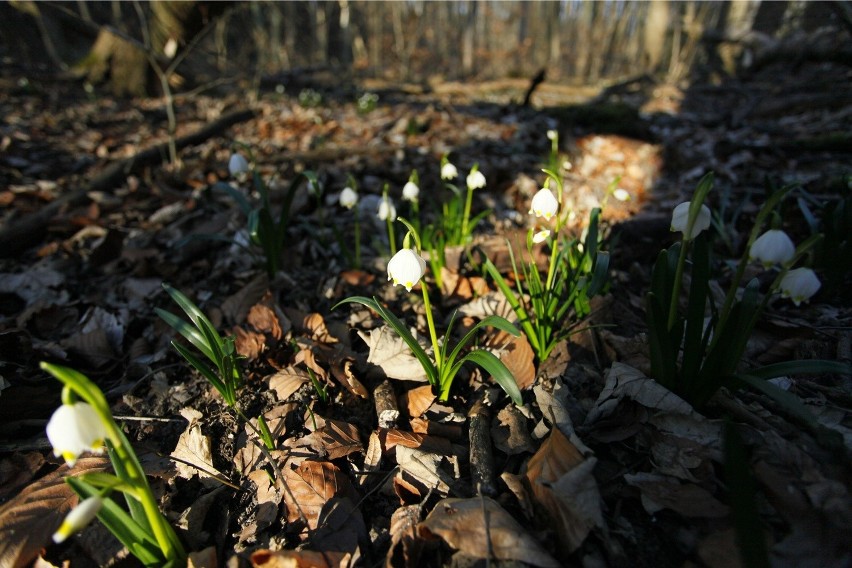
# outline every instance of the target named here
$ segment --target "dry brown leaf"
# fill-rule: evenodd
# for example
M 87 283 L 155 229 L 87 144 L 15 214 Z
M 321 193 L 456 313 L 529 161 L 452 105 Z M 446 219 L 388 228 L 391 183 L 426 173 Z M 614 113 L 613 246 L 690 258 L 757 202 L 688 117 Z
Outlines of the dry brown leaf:
M 420 433 L 447 439 L 453 442 L 458 442 L 467 436 L 461 425 L 456 423 L 443 423 L 425 419 L 419 418 L 412 418 L 409 422 L 412 432 Z
M 397 429 L 390 429 L 385 432 L 385 450 L 389 451 L 398 445 L 410 448 L 416 448 L 426 452 L 444 455 L 450 455 L 453 451 L 452 446 L 448 440 L 438 437 L 420 433 L 409 432 Z
M 385 325 L 377 329 L 370 330 L 369 335 L 359 331 L 359 334 L 369 346 L 369 353 L 367 362 L 376 365 L 382 369 L 387 377 L 402 380 L 421 382 L 428 382 L 428 377 L 420 362 L 413 354 L 403 339 L 398 336 L 389 326 Z
M 291 320 L 298 331 L 306 336 L 312 341 L 329 344 L 339 343 L 339 339 L 330 332 L 322 315 L 318 313 L 307 313 L 293 308 L 285 307 L 284 310 L 287 317 Z
M 181 435 L 175 448 L 170 454 L 175 460 L 175 466 L 179 476 L 189 480 L 197 473 L 202 483 L 208 486 L 216 485 L 219 483 L 213 476 L 224 477 L 213 465 L 210 438 L 202 433 L 199 419 L 203 417 L 201 413 L 191 408 L 184 408 L 179 412 L 189 423 L 186 429 Z
M 196 552 L 190 552 L 187 559 L 187 568 L 218 568 L 217 552 L 215 546 L 211 546 Z
M 295 367 L 289 366 L 268 377 L 269 384 L 269 388 L 275 392 L 279 401 L 285 401 L 310 380 L 306 372 Z
M 83 357 L 91 364 L 96 367 L 103 365 L 115 359 L 116 355 L 109 340 L 107 333 L 103 328 L 98 327 L 84 333 L 76 333 L 62 340 L 59 344 L 68 349 L 77 353 Z
M 340 276 L 344 282 L 351 286 L 361 286 L 359 287 L 369 286 L 375 279 L 375 275 L 361 270 L 353 269 L 341 271 Z
M 534 353 L 526 337 L 522 334 L 517 337 L 503 331 L 496 330 L 494 334 L 487 339 L 485 344 L 506 366 L 512 374 L 519 389 L 523 390 L 533 385 L 536 378 L 536 371 L 534 363 Z
M 64 477 L 105 471 L 109 464 L 107 459 L 100 457 L 85 457 L 77 460 L 74 467 L 70 469 L 65 465 L 26 487 L 15 497 L 0 507 L 0 566 L 14 568 L 28 566 L 38 555 L 40 550 L 51 542 L 50 537 L 60 525 L 64 517 L 78 501 L 77 495 L 64 481 Z
M 252 568 L 345 568 L 350 566 L 350 554 L 341 552 L 320 552 L 305 550 L 280 550 L 276 551 L 266 550 L 258 550 L 251 554 Z
M 43 454 L 36 452 L 15 452 L 0 461 L 0 499 L 4 500 L 9 497 L 14 493 L 17 493 L 20 488 L 31 480 L 43 464 L 45 460 Z
M 714 497 L 710 492 L 695 484 L 681 484 L 677 479 L 653 473 L 640 473 L 634 474 L 627 474 L 623 476 L 627 483 L 640 489 L 643 506 L 649 514 L 654 514 L 663 509 L 670 509 L 686 517 L 713 518 L 721 518 L 727 516 L 729 512 L 729 508 Z
M 306 521 L 311 530 L 316 530 L 320 514 L 327 501 L 333 497 L 348 497 L 357 503 L 357 495 L 348 478 L 338 467 L 329 462 L 304 461 L 295 469 L 285 468 L 284 472 L 285 482 L 290 490 L 284 492 L 284 501 L 287 506 L 287 520 L 291 523 Z
M 268 472 L 262 469 L 258 469 L 249 473 L 248 478 L 255 484 L 256 490 L 255 496 L 257 505 L 254 520 L 242 529 L 239 535 L 239 541 L 243 542 L 254 539 L 258 533 L 272 524 L 278 516 L 278 511 L 281 497 Z
M 556 521 L 557 539 L 558 545 L 565 554 L 570 554 L 580 546 L 593 527 L 604 527 L 600 496 L 596 481 L 592 474 L 596 461 L 595 457 L 584 459 L 580 452 L 559 429 L 554 428 L 548 438 L 529 462 L 527 476 L 535 499 L 545 507 Z
M 227 320 L 232 322 L 237 325 L 241 324 L 245 319 L 251 307 L 260 301 L 268 289 L 269 285 L 268 278 L 264 271 L 250 281 L 234 294 L 225 299 L 221 305 L 221 310 L 223 315 Z
M 392 515 L 390 522 L 390 530 L 391 542 L 386 557 L 386 566 L 418 566 L 424 541 L 418 537 L 417 526 L 420 521 L 422 505 L 409 505 L 397 508 Z
M 363 450 L 363 446 L 360 441 L 357 429 L 354 425 L 344 421 L 329 419 L 323 426 L 305 438 L 308 442 L 318 453 L 326 455 L 330 461 Z
M 408 414 L 411 418 L 415 418 L 419 417 L 427 411 L 431 406 L 436 398 L 431 386 L 427 384 L 422 386 L 407 390 L 402 396 L 402 404 L 406 407 Z
M 451 486 L 456 482 L 441 468 L 442 456 L 417 449 L 403 446 L 396 446 L 396 459 L 399 469 L 395 481 L 404 482 L 417 488 L 414 493 L 421 496 L 425 495 L 430 491 L 435 491 L 442 495 L 448 494 Z
M 247 323 L 254 327 L 257 331 L 270 334 L 274 339 L 279 340 L 283 337 L 283 331 L 278 318 L 273 309 L 264 304 L 260 303 L 251 307 L 247 317 Z
M 437 504 L 424 521 L 418 525 L 418 533 L 425 539 L 435 534 L 448 543 L 451 547 L 476 558 L 496 558 L 500 560 L 515 560 L 545 568 L 556 568 L 561 566 L 524 528 L 495 501 L 487 497 L 466 499 L 444 499 Z
M 518 408 L 514 405 L 509 405 L 500 409 L 491 426 L 491 437 L 495 446 L 508 455 L 514 455 L 527 452 L 534 452 L 536 448 L 528 431 L 526 419 Z
M 354 364 L 354 358 L 337 356 L 332 358 L 331 363 L 331 370 L 333 375 L 337 381 L 353 394 L 362 398 L 369 398 L 369 392 L 355 375 L 353 368 Z
M 250 361 L 256 360 L 266 347 L 266 338 L 264 334 L 244 329 L 241 327 L 235 327 L 231 330 L 234 337 L 234 345 L 237 353 Z

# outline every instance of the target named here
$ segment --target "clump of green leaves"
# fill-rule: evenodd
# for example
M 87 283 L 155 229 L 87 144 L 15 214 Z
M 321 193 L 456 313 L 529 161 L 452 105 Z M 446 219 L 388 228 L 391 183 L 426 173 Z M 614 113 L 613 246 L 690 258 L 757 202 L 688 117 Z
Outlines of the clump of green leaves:
M 400 319 L 374 298 L 355 296 L 347 298 L 336 305 L 333 309 L 345 303 L 355 303 L 363 305 L 375 311 L 403 340 L 423 367 L 434 392 L 444 401 L 448 399 L 454 379 L 465 363 L 469 362 L 479 366 L 491 375 L 517 405 L 522 404 L 521 394 L 514 377 L 502 361 L 489 351 L 477 348 L 462 354 L 483 328 L 490 326 L 516 336 L 520 333 L 510 322 L 499 316 L 489 316 L 472 327 L 451 350 L 448 339 L 451 335 L 456 313 L 452 316 L 442 343 L 438 338 L 427 287 L 421 280 L 425 272 L 426 265 L 420 254 L 421 246 L 419 238 L 413 226 L 402 218 L 398 219 L 407 226 L 408 231 L 403 241 L 403 246 L 388 263 L 388 278 L 410 290 L 419 282 L 423 299 L 432 347 L 432 358 Z
M 560 234 L 569 214 L 562 206 L 562 178 L 556 171 L 546 169 L 548 183 L 534 196 L 530 213 L 554 224 L 554 229 L 544 229 L 537 232 L 532 227 L 528 232 L 526 244 L 527 262 L 522 263 L 520 271 L 510 244 L 509 246 L 515 283 L 514 291 L 491 260 L 486 258 L 483 265 L 511 306 L 540 363 L 545 361 L 557 344 L 569 334 L 572 327 L 569 316 L 579 320 L 590 313 L 590 299 L 604 290 L 608 279 L 609 253 L 600 250 L 601 241 L 599 228 L 600 209 L 591 211 L 586 237 L 582 241 L 576 238 L 566 239 Z M 544 279 L 533 261 L 533 245 L 546 241 L 550 251 L 548 269 Z M 549 187 L 550 183 L 556 186 L 557 196 L 553 195 Z
M 814 427 L 815 420 L 791 395 L 769 383 L 766 379 L 792 374 L 829 372 L 850 373 L 849 366 L 831 361 L 815 360 L 781 363 L 739 372 L 738 367 L 754 326 L 772 294 L 778 291 L 798 304 L 809 299 L 820 286 L 812 270 L 805 268 L 791 269 L 823 237 L 815 235 L 796 247 L 778 229 L 761 234 L 765 224 L 792 187 L 780 189 L 768 197 L 757 217 L 723 303 L 717 307 L 710 285 L 712 265 L 710 237 L 705 230 L 710 226 L 711 211 L 703 204 L 713 185 L 713 174 L 707 174 L 700 182 L 691 201 L 678 206 L 673 213 L 672 229 L 684 233 L 681 241 L 660 253 L 653 269 L 651 288 L 646 298 L 646 314 L 649 330 L 652 377 L 699 409 L 703 407 L 722 385 L 734 388 L 748 386 L 771 396 L 789 411 Z M 755 278 L 740 287 L 750 255 L 779 269 L 767 292 L 761 295 L 759 281 Z M 685 312 L 678 308 L 688 267 L 689 277 Z
M 247 423 L 251 426 L 251 422 L 244 416 L 237 403 L 237 391 L 242 384 L 241 372 L 238 365 L 238 357 L 232 337 L 222 338 L 205 314 L 183 293 L 163 282 L 163 287 L 173 300 L 189 318 L 189 322 L 163 309 L 155 308 L 156 313 L 202 354 L 212 365 L 206 362 L 186 346 L 176 341 L 171 342 L 172 346 L 220 393 L 224 401 Z M 263 441 L 267 449 L 274 449 L 274 444 L 263 416 L 258 416 L 259 428 L 256 433 Z
M 239 166 L 231 168 L 232 175 L 237 176 L 250 173 L 254 189 L 260 201 L 254 206 L 245 195 L 232 185 L 222 182 L 215 184 L 212 189 L 225 191 L 232 197 L 247 217 L 247 228 L 251 244 L 261 249 L 264 263 L 269 277 L 273 279 L 281 267 L 283 246 L 290 219 L 290 208 L 297 190 L 303 182 L 320 201 L 321 185 L 315 173 L 309 170 L 303 171 L 291 181 L 284 195 L 277 217 L 274 213 L 267 185 L 255 167 L 249 166 L 248 162 L 243 158 Z M 236 160 L 232 156 L 232 164 Z

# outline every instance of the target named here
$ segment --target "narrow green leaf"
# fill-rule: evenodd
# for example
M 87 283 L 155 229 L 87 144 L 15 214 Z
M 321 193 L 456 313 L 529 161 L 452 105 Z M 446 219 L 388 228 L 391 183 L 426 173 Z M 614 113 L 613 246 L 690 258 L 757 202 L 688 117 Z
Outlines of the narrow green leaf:
M 122 509 L 109 497 L 103 499 L 103 505 L 97 517 L 111 533 L 123 544 L 133 551 L 134 555 L 146 566 L 159 565 L 163 563 L 164 558 L 156 541 L 152 535 L 146 532 Z M 94 496 L 100 493 L 97 488 L 78 478 L 68 476 L 65 480 L 77 494 L 84 498 Z
M 155 308 L 155 312 L 170 326 L 178 332 L 200 351 L 209 359 L 215 363 L 214 355 L 208 344 L 206 339 L 199 330 L 181 318 L 165 310 L 159 308 Z
M 803 360 L 783 362 L 764 366 L 749 370 L 747 374 L 762 379 L 770 379 L 789 375 L 808 374 L 829 374 L 848 375 L 852 374 L 852 367 L 847 363 L 836 361 L 812 359 L 814 360 Z
M 730 420 L 726 420 L 724 427 L 724 451 L 725 461 L 724 466 L 725 476 L 736 536 L 736 541 L 739 549 L 742 565 L 751 568 L 769 568 L 770 565 L 764 532 L 756 502 L 756 485 L 749 469 L 749 455 L 736 427 Z
M 491 375 L 517 406 L 523 405 L 522 397 L 515 378 L 502 361 L 490 352 L 478 349 L 468 353 L 460 362 L 464 362 L 469 361 L 478 365 Z

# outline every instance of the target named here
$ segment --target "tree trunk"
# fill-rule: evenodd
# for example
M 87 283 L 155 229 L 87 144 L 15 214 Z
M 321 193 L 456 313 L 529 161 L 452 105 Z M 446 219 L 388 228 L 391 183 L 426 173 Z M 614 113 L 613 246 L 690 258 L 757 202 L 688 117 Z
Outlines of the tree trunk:
M 653 74 L 660 71 L 667 37 L 670 18 L 669 14 L 670 8 L 668 0 L 653 0 L 648 6 L 648 11 L 644 33 L 644 49 L 646 69 Z
M 97 84 L 107 82 L 112 93 L 117 96 L 143 96 L 155 93 L 159 84 L 151 68 L 150 56 L 167 62 L 169 58 L 163 59 L 167 42 L 176 42 L 178 53 L 185 48 L 208 23 L 223 13 L 230 3 L 226 2 L 207 2 L 163 0 L 151 3 L 147 26 L 147 36 L 149 44 L 118 35 L 108 28 L 101 28 L 97 38 L 88 55 L 78 68 L 90 82 Z

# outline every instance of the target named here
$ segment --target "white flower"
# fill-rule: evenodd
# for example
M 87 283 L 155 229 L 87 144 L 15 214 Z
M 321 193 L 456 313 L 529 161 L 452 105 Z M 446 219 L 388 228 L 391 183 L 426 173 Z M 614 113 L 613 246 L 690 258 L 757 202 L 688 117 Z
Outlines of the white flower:
M 442 165 L 440 175 L 443 180 L 450 180 L 458 177 L 458 171 L 456 166 L 449 162 L 447 162 Z
M 419 192 L 419 187 L 412 181 L 408 181 L 404 186 L 402 192 L 402 199 L 413 202 L 418 200 Z
M 389 198 L 385 196 L 380 202 L 377 214 L 379 219 L 383 221 L 390 219 L 390 221 L 394 221 L 396 218 L 396 211 L 395 207 L 393 203 Z
M 403 285 L 407 291 L 411 291 L 412 287 L 421 279 L 426 270 L 426 264 L 424 259 L 413 249 L 401 249 L 394 255 L 388 263 L 388 280 L 392 280 L 394 285 Z
M 552 141 L 556 139 L 558 135 L 557 131 L 552 129 L 549 129 L 546 134 L 548 139 Z
M 766 269 L 775 264 L 783 264 L 791 260 L 795 254 L 795 246 L 791 240 L 784 231 L 778 230 L 768 230 L 754 241 L 749 252 L 749 259 L 759 261 Z
M 58 544 L 64 541 L 69 537 L 83 528 L 94 519 L 102 507 L 103 503 L 103 499 L 98 496 L 93 496 L 85 499 L 69 512 L 58 529 L 52 536 L 54 542 Z
M 812 269 L 802 267 L 787 272 L 781 281 L 780 286 L 782 297 L 791 299 L 797 307 L 802 302 L 807 302 L 818 290 L 822 285 Z
M 629 192 L 622 188 L 618 188 L 613 191 L 613 196 L 617 201 L 625 202 L 631 199 Z
M 532 238 L 533 243 L 537 243 L 536 244 L 544 242 L 550 235 L 550 230 L 545 229 L 534 234 Z
M 685 232 L 687 228 L 690 202 L 683 202 L 674 208 L 671 224 L 671 231 L 680 232 Z M 711 218 L 711 213 L 709 208 L 702 204 L 692 229 L 692 234 L 684 236 L 688 240 L 693 239 L 710 226 Z
M 468 175 L 466 179 L 467 186 L 471 189 L 478 189 L 483 188 L 486 184 L 486 179 L 480 170 L 471 171 Z
M 73 466 L 78 456 L 86 451 L 100 453 L 103 449 L 104 440 L 107 436 L 106 428 L 94 408 L 85 402 L 77 402 L 71 405 L 65 404 L 61 405 L 52 415 L 46 427 L 47 436 L 54 450 L 54 455 L 63 457 L 69 466 Z
M 230 175 L 235 176 L 249 172 L 249 165 L 246 159 L 242 154 L 235 153 L 230 156 L 228 167 Z
M 339 198 L 339 204 L 343 207 L 348 209 L 352 209 L 356 205 L 358 201 L 358 194 L 350 187 L 345 187 L 341 192 Z
M 559 204 L 556 198 L 549 188 L 542 188 L 533 197 L 531 204 L 530 214 L 535 214 L 536 217 L 543 217 L 548 221 L 557 213 Z

